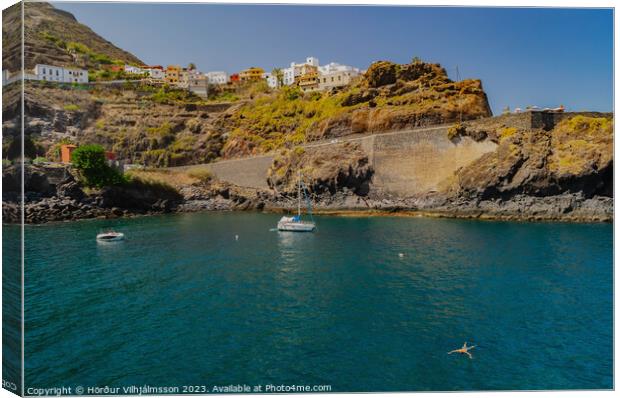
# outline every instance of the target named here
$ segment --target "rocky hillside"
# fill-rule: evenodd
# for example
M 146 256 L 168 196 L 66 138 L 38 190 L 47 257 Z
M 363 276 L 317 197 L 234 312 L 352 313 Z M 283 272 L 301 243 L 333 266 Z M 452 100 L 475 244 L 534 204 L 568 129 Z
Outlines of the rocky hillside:
M 201 99 L 181 90 L 157 89 L 150 86 L 129 85 L 103 86 L 80 89 L 61 87 L 48 83 L 27 82 L 25 86 L 26 134 L 44 149 L 43 154 L 50 160 L 58 160 L 59 144 L 69 142 L 77 144 L 100 144 L 116 153 L 119 158 L 130 162 L 154 166 L 169 166 L 209 162 L 219 156 L 224 140 L 224 132 L 221 121 L 224 114 L 232 109 L 229 104 L 200 104 Z M 19 96 L 15 92 L 3 105 L 3 130 L 6 136 L 17 136 L 19 132 Z M 18 90 L 17 85 L 7 86 L 7 93 Z M 4 140 L 5 151 L 9 142 Z
M 78 22 L 72 14 L 55 8 L 51 4 L 43 2 L 24 2 L 25 69 L 31 69 L 37 64 L 49 64 L 63 66 L 77 66 L 92 69 L 104 64 L 119 61 L 125 63 L 143 64 L 138 58 L 128 52 L 117 47 L 94 32 L 88 27 Z M 3 10 L 3 68 L 12 71 L 17 71 L 21 69 L 21 2 Z
M 231 132 L 221 155 L 226 158 L 262 153 L 281 147 L 291 147 L 304 142 L 355 134 L 382 132 L 491 116 L 491 111 L 480 80 L 451 81 L 442 66 L 416 60 L 409 64 L 401 65 L 385 61 L 375 62 L 368 69 L 366 74 L 350 85 L 340 90 L 322 93 L 301 93 L 297 88 L 287 87 L 277 92 L 260 95 L 240 108 L 228 121 L 227 126 Z
M 120 159 L 150 166 L 169 166 L 205 163 L 220 158 L 226 159 L 287 149 L 291 150 L 302 143 L 349 135 L 404 129 L 425 125 L 474 119 L 491 115 L 486 96 L 479 80 L 451 81 L 440 65 L 418 62 L 404 65 L 382 62 L 374 63 L 365 75 L 349 86 L 330 92 L 303 93 L 293 86 L 274 91 L 261 84 L 236 89 L 237 100 L 232 103 L 219 102 L 217 98 L 206 100 L 179 89 L 136 84 L 101 85 L 84 88 L 60 87 L 51 83 L 27 82 L 25 92 L 25 103 L 27 112 L 26 133 L 45 149 L 50 160 L 55 159 L 59 142 L 97 143 L 117 153 Z M 19 103 L 16 99 L 7 101 L 3 108 L 5 134 L 18 133 Z

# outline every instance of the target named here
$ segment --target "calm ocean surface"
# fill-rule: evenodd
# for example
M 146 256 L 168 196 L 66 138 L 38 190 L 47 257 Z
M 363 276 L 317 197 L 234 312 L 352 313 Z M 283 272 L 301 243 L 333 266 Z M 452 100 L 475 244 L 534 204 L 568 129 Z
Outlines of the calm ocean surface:
M 486 222 L 414 218 L 366 218 L 318 217 L 319 230 L 314 235 L 272 232 L 279 215 L 248 213 L 201 213 L 114 220 L 96 220 L 26 227 L 26 387 L 151 385 L 156 386 L 255 384 L 331 385 L 333 391 L 364 391 L 612 388 L 612 224 L 573 224 Z M 96 244 L 95 235 L 108 226 L 125 233 L 127 241 L 115 244 Z M 460 347 L 464 341 L 475 345 L 473 361 L 462 355 L 447 355 L 447 351 Z

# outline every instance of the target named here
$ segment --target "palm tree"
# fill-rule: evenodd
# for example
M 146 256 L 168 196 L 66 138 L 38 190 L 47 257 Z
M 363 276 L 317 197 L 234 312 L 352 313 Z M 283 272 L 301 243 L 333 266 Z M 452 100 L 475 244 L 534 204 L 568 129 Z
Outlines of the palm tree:
M 282 87 L 284 84 L 284 75 L 282 70 L 280 69 L 282 68 L 274 68 L 272 71 L 272 75 L 276 78 L 277 84 L 278 87 Z
M 190 70 L 195 70 L 196 68 L 196 67 L 195 63 L 191 62 L 188 65 L 187 69 Z

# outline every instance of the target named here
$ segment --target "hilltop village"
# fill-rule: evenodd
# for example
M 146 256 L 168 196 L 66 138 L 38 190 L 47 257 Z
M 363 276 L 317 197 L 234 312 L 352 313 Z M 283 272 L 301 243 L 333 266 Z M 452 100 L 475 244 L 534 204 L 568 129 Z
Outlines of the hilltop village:
M 220 86 L 264 82 L 273 90 L 285 86 L 295 86 L 300 88 L 302 92 L 323 91 L 345 86 L 362 73 L 358 68 L 333 62 L 321 66 L 318 59 L 314 57 L 307 57 L 305 61 L 301 63 L 291 62 L 290 66 L 285 68 L 274 68 L 270 73 L 259 67 L 252 67 L 230 75 L 223 71 L 200 72 L 193 63 L 184 68 L 179 65 L 169 65 L 165 67 L 158 65 L 150 66 L 142 65 L 124 64 L 120 61 L 100 64 L 100 70 L 89 70 L 72 67 L 38 64 L 31 70 L 20 73 L 11 74 L 9 70 L 3 70 L 3 86 L 20 79 L 44 81 L 62 83 L 71 83 L 80 84 L 92 82 L 101 82 L 136 81 L 152 85 L 168 85 L 188 90 L 193 93 L 204 98 L 208 97 L 209 85 Z

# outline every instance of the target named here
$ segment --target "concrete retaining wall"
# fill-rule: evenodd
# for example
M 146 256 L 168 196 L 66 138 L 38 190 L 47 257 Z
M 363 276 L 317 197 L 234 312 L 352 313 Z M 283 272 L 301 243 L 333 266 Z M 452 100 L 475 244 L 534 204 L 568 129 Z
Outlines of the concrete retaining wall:
M 486 141 L 478 143 L 467 137 L 462 138 L 454 142 L 447 139 L 447 127 L 421 130 L 412 132 L 395 133 L 375 136 L 372 145 L 372 151 L 368 155 L 375 172 L 372 183 L 373 189 L 404 197 L 438 191 L 441 183 L 453 175 L 457 169 L 466 165 L 477 159 L 484 154 L 492 151 L 496 148 L 496 144 Z
M 477 143 L 466 136 L 455 143 L 447 139 L 447 127 L 434 127 L 426 129 L 382 134 L 356 138 L 349 140 L 360 144 L 361 148 L 368 154 L 370 163 L 375 171 L 372 183 L 372 189 L 400 196 L 410 196 L 438 190 L 441 182 L 452 175 L 460 167 L 464 166 L 487 152 L 493 151 L 496 145 L 490 142 Z M 197 166 L 178 167 L 181 169 L 186 168 L 204 167 L 220 180 L 246 187 L 267 189 L 267 171 L 273 161 L 273 156 L 259 156 L 250 158 L 229 160 Z

